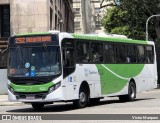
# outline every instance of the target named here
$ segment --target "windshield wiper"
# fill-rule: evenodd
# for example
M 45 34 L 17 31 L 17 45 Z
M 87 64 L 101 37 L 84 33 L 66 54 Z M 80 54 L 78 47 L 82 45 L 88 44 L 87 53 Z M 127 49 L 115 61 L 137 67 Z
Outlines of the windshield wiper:
M 20 58 L 21 63 L 23 64 L 22 54 L 21 49 L 20 45 L 19 47 L 18 45 L 16 49 L 18 50 L 18 54 Z
M 48 46 L 45 44 L 43 46 L 46 52 L 49 63 L 51 63 L 51 60 L 50 55 L 48 50 Z
M 46 52 L 47 57 L 48 65 L 51 64 L 51 58 L 49 57 L 51 57 L 49 53 L 48 48 L 46 44 L 43 45 L 43 46 Z M 51 67 L 50 65 L 50 69 L 51 71 Z

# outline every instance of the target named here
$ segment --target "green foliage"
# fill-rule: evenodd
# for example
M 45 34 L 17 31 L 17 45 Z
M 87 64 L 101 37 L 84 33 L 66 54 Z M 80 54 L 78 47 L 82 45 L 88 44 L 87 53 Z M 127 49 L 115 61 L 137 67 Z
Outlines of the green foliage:
M 120 27 L 116 27 L 111 30 L 111 33 L 114 34 L 128 35 L 129 35 L 128 28 L 128 26 L 122 26 Z
M 133 39 L 141 39 L 145 40 L 146 22 L 149 16 L 160 13 L 160 0 L 123 0 L 121 4 L 121 6 L 111 7 L 109 10 L 108 8 L 106 14 L 104 17 L 102 21 L 103 26 L 104 26 L 109 33 L 123 34 Z M 149 21 L 149 39 L 151 40 L 155 40 L 158 38 L 156 34 L 156 27 L 160 25 L 155 23 L 159 22 L 159 20 L 158 18 L 154 18 Z

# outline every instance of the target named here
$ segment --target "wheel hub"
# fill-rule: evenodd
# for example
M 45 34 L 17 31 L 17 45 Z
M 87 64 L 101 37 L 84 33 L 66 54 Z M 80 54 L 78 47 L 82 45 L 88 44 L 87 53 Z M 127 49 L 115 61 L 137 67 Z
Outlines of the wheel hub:
M 134 87 L 131 87 L 131 97 L 134 98 L 135 96 Z
M 81 92 L 80 95 L 80 102 L 83 103 L 86 101 L 86 97 L 84 92 Z

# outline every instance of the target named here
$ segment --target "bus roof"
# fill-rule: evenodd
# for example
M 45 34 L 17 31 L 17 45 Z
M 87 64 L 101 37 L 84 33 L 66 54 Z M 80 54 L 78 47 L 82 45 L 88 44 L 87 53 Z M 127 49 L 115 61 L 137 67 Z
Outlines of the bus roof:
M 147 41 L 143 40 L 137 40 L 129 39 L 125 37 L 121 36 L 123 37 L 114 36 L 113 34 L 113 36 L 109 35 L 104 36 L 97 34 L 73 34 L 71 35 L 75 38 L 82 39 L 89 39 L 87 40 L 91 39 L 94 40 L 98 40 L 112 42 L 120 42 L 131 43 L 146 44 L 147 44 Z
M 147 41 L 143 40 L 135 40 L 127 38 L 126 36 L 114 34 L 82 34 L 70 33 L 62 32 L 54 31 L 51 31 L 47 32 L 40 32 L 34 33 L 18 34 L 14 36 L 23 36 L 36 35 L 55 34 L 63 34 L 61 35 L 66 34 L 71 35 L 73 38 L 80 39 L 96 40 L 106 41 L 111 42 L 117 42 L 132 43 L 145 44 L 149 43 Z M 62 39 L 67 37 L 65 36 L 64 35 Z

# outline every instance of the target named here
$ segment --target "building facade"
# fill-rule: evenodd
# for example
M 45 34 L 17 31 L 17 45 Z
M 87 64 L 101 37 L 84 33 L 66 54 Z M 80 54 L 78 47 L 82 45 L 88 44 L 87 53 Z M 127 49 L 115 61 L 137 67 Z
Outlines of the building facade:
M 104 12 L 100 7 L 101 0 L 91 0 L 91 4 L 92 3 L 94 8 L 93 9 L 94 15 L 93 13 L 94 19 L 94 20 L 95 33 L 98 33 L 103 32 L 104 29 L 103 28 L 101 22 L 102 18 L 104 14 Z
M 75 33 L 83 33 L 84 32 L 83 28 L 82 15 L 81 1 L 82 0 L 73 0 L 73 9 L 75 18 L 74 19 L 74 29 Z
M 101 24 L 101 20 L 103 16 L 104 12 L 100 9 L 100 6 L 101 0 L 73 0 L 73 7 L 75 15 L 74 21 L 75 29 L 74 27 L 75 33 L 98 33 L 103 31 L 103 28 Z
M 51 30 L 58 30 L 68 32 L 74 32 L 74 20 L 73 5 L 73 1 L 71 0 L 0 0 L 0 69 L 6 69 L 7 65 L 7 51 L 6 53 L 7 43 L 8 37 L 17 34 L 24 33 L 41 32 L 45 32 Z M 1 86 L 3 80 L 0 79 Z M 1 87 L 0 90 L 0 94 L 2 90 L 2 88 Z

